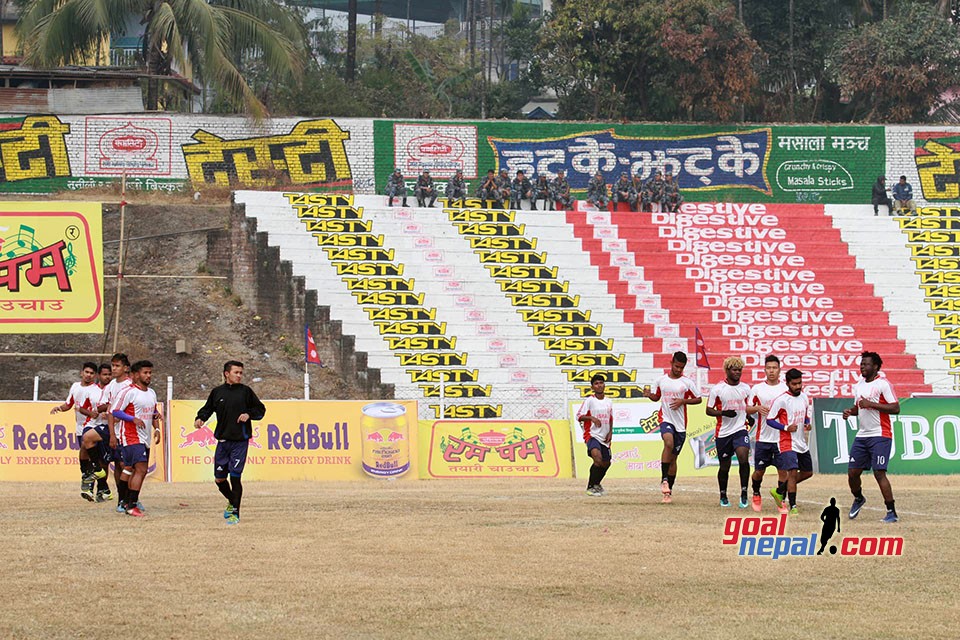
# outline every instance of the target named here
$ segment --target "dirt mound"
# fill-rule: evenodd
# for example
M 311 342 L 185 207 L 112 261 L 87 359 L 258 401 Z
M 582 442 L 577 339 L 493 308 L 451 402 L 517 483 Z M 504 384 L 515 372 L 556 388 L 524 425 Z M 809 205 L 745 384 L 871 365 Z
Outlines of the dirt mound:
M 207 269 L 207 234 L 230 224 L 230 206 L 223 193 L 204 193 L 197 202 L 191 197 L 152 198 L 125 207 L 125 259 L 116 347 L 134 360 L 148 358 L 154 363 L 154 388 L 163 397 L 167 376 L 173 376 L 176 398 L 205 398 L 210 388 L 222 380 L 222 365 L 229 358 L 245 362 L 247 381 L 262 398 L 303 398 L 303 329 L 277 327 L 255 313 L 232 291 L 227 281 Z M 113 353 L 120 222 L 120 206 L 104 203 L 103 213 L 105 330 L 103 334 L 24 334 L 0 336 L 0 353 L 39 353 L 104 354 Z M 0 378 L 0 400 L 31 400 L 34 376 L 40 376 L 39 399 L 63 400 L 71 383 L 77 379 L 82 361 L 108 362 L 108 355 L 64 357 L 2 357 L 8 374 Z M 364 397 L 357 385 L 345 379 L 333 368 L 310 365 L 312 399 Z M 176 354 L 176 342 L 181 339 L 188 343 L 191 353 Z M 119 194 L 106 191 L 101 196 L 102 201 L 119 201 Z M 73 193 L 61 199 L 77 199 Z M 141 278 L 145 275 L 164 277 Z

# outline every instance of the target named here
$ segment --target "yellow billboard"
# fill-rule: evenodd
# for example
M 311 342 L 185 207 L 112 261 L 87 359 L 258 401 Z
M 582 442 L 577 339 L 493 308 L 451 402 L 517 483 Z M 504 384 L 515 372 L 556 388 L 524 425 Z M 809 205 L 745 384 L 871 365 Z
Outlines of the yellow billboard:
M 0 481 L 53 481 L 58 482 L 80 480 L 80 472 L 78 462 L 79 448 L 73 411 L 51 415 L 50 410 L 59 403 L 52 402 L 0 402 Z M 156 480 L 165 481 L 164 444 L 162 432 L 161 443 L 151 445 L 147 477 Z
M 660 403 L 647 400 L 615 400 L 613 401 L 614 419 L 613 439 L 611 447 L 612 463 L 605 477 L 622 478 L 661 478 L 660 463 L 663 446 L 659 433 L 659 422 L 658 415 Z M 714 439 L 715 418 L 705 416 L 706 402 L 687 406 L 687 437 L 683 448 L 677 460 L 678 476 L 707 476 L 716 474 L 718 463 Z M 570 426 L 573 434 L 576 477 L 587 478 L 592 461 L 587 454 L 583 439 L 582 425 L 574 419 L 581 402 L 575 401 L 569 404 Z
M 254 423 L 243 477 L 258 480 L 355 480 L 363 478 L 384 478 L 417 479 L 418 458 L 417 443 L 417 401 L 299 401 L 265 400 L 266 412 L 264 419 Z M 197 412 L 205 402 L 201 400 L 173 400 L 171 410 L 171 476 L 173 481 L 208 481 L 213 479 L 213 461 L 217 443 L 215 436 L 216 422 L 215 416 L 200 429 L 194 427 Z
M 100 203 L 62 202 L 0 202 L 0 333 L 102 333 L 103 327 L 102 238 Z
M 566 421 L 516 420 L 426 420 L 420 422 L 421 478 L 469 478 L 492 477 L 566 478 L 572 477 L 572 468 L 569 430 Z

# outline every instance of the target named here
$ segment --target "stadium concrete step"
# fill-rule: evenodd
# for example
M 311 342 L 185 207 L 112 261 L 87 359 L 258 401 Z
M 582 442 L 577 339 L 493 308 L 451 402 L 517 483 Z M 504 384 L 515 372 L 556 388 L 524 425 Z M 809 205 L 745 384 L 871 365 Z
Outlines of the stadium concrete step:
M 612 293 L 616 295 L 627 321 L 645 320 L 644 307 L 653 303 L 669 311 L 671 320 L 679 325 L 681 335 L 691 335 L 699 328 L 708 349 L 719 349 L 721 354 L 740 353 L 754 357 L 777 350 L 780 356 L 810 354 L 815 379 L 833 374 L 836 380 L 840 366 L 850 367 L 864 347 L 903 355 L 905 370 L 916 370 L 910 380 L 922 382 L 922 375 L 884 310 L 884 301 L 874 293 L 822 206 L 759 205 L 755 208 L 754 229 L 723 216 L 571 212 L 566 215 Z M 651 288 L 642 291 L 621 277 L 621 266 L 643 268 L 642 275 L 656 274 Z M 721 259 L 761 264 L 778 255 L 775 267 L 757 269 L 756 280 L 745 273 L 750 267 L 722 265 Z M 786 322 L 769 311 L 806 311 L 807 322 Z M 815 336 L 783 336 L 784 324 L 799 333 L 801 327 L 816 329 Z M 697 208 L 692 204 L 681 212 Z
M 954 324 L 941 322 L 960 319 L 950 317 L 954 308 L 960 311 L 960 286 L 951 292 L 950 284 L 937 281 L 953 279 L 958 263 L 920 262 L 924 254 L 942 254 L 960 256 L 960 246 L 956 241 L 941 243 L 939 238 L 910 228 L 922 221 L 914 217 L 873 217 L 871 206 L 827 206 L 825 210 L 857 258 L 857 265 L 863 269 L 866 278 L 884 297 L 886 307 L 909 351 L 916 354 L 917 362 L 934 392 L 947 393 L 954 390 L 960 373 L 960 334 L 953 335 Z M 896 281 L 897 287 L 884 286 Z M 941 225 L 935 219 L 932 225 Z M 924 216 L 923 224 L 929 224 Z
M 451 391 L 444 399 L 456 404 L 452 417 L 528 417 L 545 411 L 513 391 L 515 384 L 539 385 L 579 396 L 589 391 L 589 376 L 601 361 L 611 378 L 611 393 L 635 398 L 641 389 L 634 381 L 660 375 L 612 297 L 596 285 L 598 278 L 562 217 L 539 220 L 503 213 L 493 218 L 522 219 L 499 227 L 476 227 L 457 221 L 457 212 L 376 206 L 326 205 L 312 194 L 301 199 L 320 203 L 294 206 L 279 194 L 237 193 L 237 198 L 265 231 L 310 287 L 318 289 L 345 333 L 353 334 L 355 347 L 366 354 L 368 365 L 380 368 L 383 380 L 424 400 L 422 416 L 444 411 L 435 404 L 441 388 Z M 517 269 L 509 260 L 511 253 L 498 254 L 495 247 L 504 241 L 499 230 L 537 250 L 543 269 Z M 478 251 L 485 251 L 492 262 L 484 265 Z M 472 214 L 458 217 L 467 221 L 478 217 Z M 574 293 L 581 287 L 589 296 Z M 478 412 L 469 414 L 470 402 Z

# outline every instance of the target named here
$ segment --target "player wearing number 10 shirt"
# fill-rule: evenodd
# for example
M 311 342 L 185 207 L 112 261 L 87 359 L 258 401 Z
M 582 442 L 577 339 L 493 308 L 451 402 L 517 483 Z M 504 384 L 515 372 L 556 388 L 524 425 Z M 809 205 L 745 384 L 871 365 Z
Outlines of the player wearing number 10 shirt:
M 850 450 L 848 470 L 848 481 L 854 500 L 849 513 L 850 520 L 856 518 L 866 501 L 862 493 L 861 473 L 865 470 L 872 469 L 884 500 L 887 512 L 882 522 L 890 524 L 898 521 L 892 490 L 886 471 L 892 447 L 892 433 L 890 416 L 900 413 L 900 405 L 890 383 L 878 374 L 883 361 L 878 353 L 866 351 L 861 354 L 860 372 L 863 378 L 854 385 L 855 404 L 843 412 L 844 420 L 853 414 L 859 417 L 858 431 Z

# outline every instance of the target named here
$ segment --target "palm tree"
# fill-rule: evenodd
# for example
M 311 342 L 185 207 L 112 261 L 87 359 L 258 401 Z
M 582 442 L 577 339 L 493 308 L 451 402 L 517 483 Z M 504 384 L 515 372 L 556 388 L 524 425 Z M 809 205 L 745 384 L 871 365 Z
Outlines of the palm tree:
M 296 73 L 302 64 L 305 36 L 303 22 L 295 12 L 273 0 L 28 0 L 16 29 L 24 50 L 24 64 L 42 68 L 73 64 L 84 64 L 92 58 L 111 34 L 122 33 L 133 18 L 139 18 L 143 28 L 143 61 L 152 81 L 148 83 L 147 109 L 156 109 L 158 101 L 156 76 L 170 75 L 172 65 L 185 70 L 189 61 L 195 75 L 212 84 L 234 107 L 243 107 L 254 117 L 263 117 L 268 113 L 237 67 L 244 55 L 258 57 L 275 79 Z

